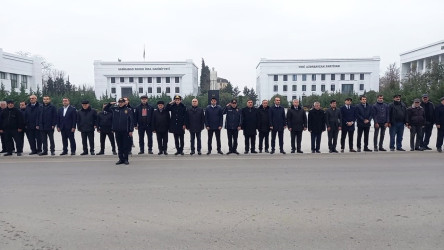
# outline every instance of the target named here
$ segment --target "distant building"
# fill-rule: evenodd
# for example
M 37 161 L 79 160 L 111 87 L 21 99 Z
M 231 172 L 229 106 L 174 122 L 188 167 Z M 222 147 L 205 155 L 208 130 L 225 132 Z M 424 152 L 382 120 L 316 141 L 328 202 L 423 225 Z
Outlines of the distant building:
M 400 54 L 401 64 L 401 78 L 406 78 L 410 72 L 419 72 L 424 73 L 432 62 L 440 63 L 444 63 L 444 40 L 408 51 Z
M 96 97 L 100 98 L 102 95 L 106 95 L 118 98 L 136 93 L 140 96 L 145 94 L 149 96 L 157 96 L 164 93 L 172 97 L 175 95 L 187 96 L 186 95 L 198 95 L 198 69 L 191 59 L 186 61 L 166 62 L 123 62 L 119 61 L 115 62 L 94 61 L 95 91 Z
M 217 79 L 217 83 L 219 84 L 220 89 L 224 89 L 228 84 L 230 82 L 226 79 L 218 77 Z
M 373 57 L 371 58 L 339 59 L 319 59 L 297 60 L 279 60 L 261 59 L 256 68 L 256 89 L 258 96 L 258 100 L 269 99 L 276 94 L 287 96 L 287 100 L 298 99 L 302 100 L 305 96 L 309 96 L 315 94 L 320 95 L 325 92 L 330 92 L 355 93 L 362 94 L 366 91 L 374 90 L 379 92 L 379 77 L 380 57 Z
M 41 60 L 36 57 L 30 57 L 22 56 L 15 54 L 4 52 L 2 48 L 0 48 L 0 84 L 4 85 L 6 91 L 11 91 L 13 88 L 16 92 L 20 91 L 21 86 L 24 86 L 27 93 L 28 93 L 32 90 L 36 92 L 37 88 L 42 89 L 42 79 Z

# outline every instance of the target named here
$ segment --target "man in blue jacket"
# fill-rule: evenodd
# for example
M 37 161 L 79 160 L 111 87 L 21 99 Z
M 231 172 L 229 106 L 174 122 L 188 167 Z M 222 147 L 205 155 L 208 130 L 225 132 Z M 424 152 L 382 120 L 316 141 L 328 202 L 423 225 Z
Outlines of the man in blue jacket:
M 213 97 L 211 100 L 211 105 L 208 105 L 205 111 L 205 125 L 208 132 L 208 150 L 207 155 L 210 155 L 212 150 L 212 138 L 214 133 L 216 135 L 217 147 L 217 152 L 220 154 L 224 154 L 221 150 L 220 132 L 222 128 L 223 122 L 223 112 L 222 108 L 218 105 L 217 104 L 217 99 Z
M 395 152 L 395 145 L 397 151 L 406 151 L 402 147 L 402 143 L 404 130 L 404 126 L 408 126 L 407 117 L 407 109 L 405 104 L 401 100 L 401 94 L 396 94 L 393 98 L 393 103 L 389 104 L 390 130 L 389 128 L 390 136 L 390 150 Z M 395 144 L 396 141 L 396 146 Z
M 44 105 L 40 106 L 39 115 L 36 128 L 40 131 L 42 139 L 43 148 L 41 153 L 39 153 L 39 156 L 48 155 L 48 139 L 49 137 L 51 155 L 55 156 L 54 129 L 57 123 L 57 111 L 56 107 L 51 104 L 51 98 L 48 96 L 43 96 L 43 104 Z
M 286 153 L 283 148 L 283 137 L 284 131 L 287 127 L 284 108 L 280 105 L 280 99 L 281 98 L 277 97 L 274 100 L 274 105 L 271 106 L 269 112 L 269 116 L 270 128 L 272 132 L 271 147 L 270 155 L 271 154 L 275 154 L 275 149 L 276 135 L 277 133 L 279 137 L 279 141 L 280 153 L 285 154 L 287 154 Z
M 341 153 L 344 153 L 345 145 L 345 140 L 348 134 L 349 144 L 349 148 L 350 152 L 356 152 L 353 148 L 353 139 L 355 127 L 356 115 L 356 109 L 355 107 L 351 105 L 352 101 L 352 98 L 346 98 L 345 103 L 345 105 L 341 107 L 342 124 L 341 129 L 342 127 L 341 134 Z
M 367 104 L 367 99 L 365 95 L 361 95 L 363 96 L 360 96 L 360 101 L 361 103 L 357 105 L 356 114 L 358 131 L 357 142 L 357 152 L 361 152 L 361 141 L 362 135 L 364 132 L 364 152 L 373 152 L 368 147 L 369 134 L 371 123 L 371 121 L 373 117 L 372 109 L 371 105 Z
M 372 107 L 373 111 L 374 127 L 374 150 L 375 152 L 380 151 L 386 151 L 383 146 L 386 128 L 388 127 L 389 121 L 389 109 L 388 104 L 384 103 L 384 99 L 383 95 L 378 95 L 377 97 L 377 101 Z M 380 133 L 379 144 L 378 141 L 378 136 Z
M 77 117 L 77 110 L 71 106 L 69 98 L 65 97 L 62 100 L 63 107 L 59 109 L 57 117 L 57 131 L 61 133 L 62 139 L 63 149 L 60 155 L 64 155 L 68 154 L 68 140 L 69 140 L 71 151 L 71 155 L 75 155 L 76 149 L 76 144 L 74 134 L 76 129 Z

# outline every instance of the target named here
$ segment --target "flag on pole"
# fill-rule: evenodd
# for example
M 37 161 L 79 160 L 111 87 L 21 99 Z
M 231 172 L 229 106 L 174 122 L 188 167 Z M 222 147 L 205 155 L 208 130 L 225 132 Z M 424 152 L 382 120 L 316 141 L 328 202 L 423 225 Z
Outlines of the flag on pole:
M 144 62 L 145 60 L 145 44 L 144 47 L 143 56 Z

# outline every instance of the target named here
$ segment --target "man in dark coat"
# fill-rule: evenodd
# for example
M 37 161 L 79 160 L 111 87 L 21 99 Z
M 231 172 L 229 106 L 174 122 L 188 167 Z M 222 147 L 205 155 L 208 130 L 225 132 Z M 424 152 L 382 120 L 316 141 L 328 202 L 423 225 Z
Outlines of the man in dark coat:
M 373 151 L 368 148 L 369 134 L 371 123 L 371 121 L 373 117 L 373 114 L 371 105 L 367 104 L 367 100 L 366 96 L 362 95 L 360 97 L 360 101 L 361 103 L 357 105 L 356 110 L 357 125 L 358 129 L 357 144 L 357 151 L 361 153 L 361 142 L 363 132 L 364 134 L 364 152 L 371 152 Z
M 326 118 L 325 113 L 320 107 L 320 103 L 319 102 L 315 102 L 313 108 L 309 111 L 308 118 L 308 129 L 311 134 L 311 147 L 312 153 L 321 153 L 320 150 L 320 146 L 321 142 L 322 132 L 325 131 L 326 122 Z
M 94 143 L 94 133 L 97 126 L 97 111 L 91 108 L 88 100 L 82 100 L 82 109 L 78 111 L 77 118 L 77 123 L 78 129 L 81 133 L 83 149 L 82 155 L 88 155 L 88 140 L 90 147 L 90 154 L 95 156 Z
M 63 149 L 60 155 L 64 155 L 68 154 L 68 140 L 69 140 L 71 151 L 71 155 L 75 155 L 76 149 L 76 143 L 74 134 L 75 134 L 77 119 L 77 111 L 75 107 L 71 106 L 69 98 L 65 97 L 62 100 L 63 107 L 59 109 L 57 117 L 57 131 L 61 133 L 62 139 Z
M 303 131 L 307 130 L 307 118 L 306 113 L 302 106 L 299 105 L 299 100 L 295 98 L 292 102 L 291 108 L 287 110 L 287 122 L 288 128 L 291 134 L 291 153 L 295 153 L 297 149 L 297 153 L 304 153 L 301 149 L 302 133 Z M 297 143 L 294 142 L 297 141 Z
M 111 107 L 116 103 L 112 102 L 107 105 L 104 110 L 112 113 L 112 130 L 115 134 L 115 136 L 118 148 L 118 153 L 119 161 L 115 163 L 118 165 L 123 164 L 128 165 L 129 163 L 128 158 L 131 147 L 132 147 L 130 138 L 132 137 L 134 128 L 134 115 L 132 109 L 127 107 L 126 102 L 124 98 L 120 98 L 118 101 L 118 106 Z
M 410 130 L 410 151 L 423 151 L 422 145 L 423 139 L 423 132 L 424 126 L 426 121 L 425 110 L 420 104 L 420 99 L 415 99 L 412 107 L 407 109 L 407 123 Z M 415 142 L 415 135 L 416 137 L 416 145 Z
M 165 109 L 164 105 L 164 101 L 158 101 L 157 104 L 157 109 L 154 110 L 153 115 L 152 125 L 153 127 L 153 133 L 156 133 L 156 136 L 158 144 L 158 148 L 159 150 L 158 155 L 165 154 L 163 155 L 168 155 L 167 151 L 168 137 L 168 129 L 170 126 L 170 116 L 169 112 Z
M 39 113 L 39 117 L 37 121 L 36 128 L 40 131 L 41 135 L 42 143 L 43 144 L 42 151 L 39 155 L 40 156 L 48 155 L 48 139 L 49 137 L 51 155 L 54 156 L 55 154 L 54 130 L 57 123 L 57 111 L 56 107 L 51 104 L 51 98 L 48 96 L 43 96 L 43 105 L 40 106 Z
M 20 133 L 19 131 L 19 137 L 21 141 L 20 143 L 21 147 L 22 148 L 16 151 L 18 152 L 23 152 L 24 142 L 24 137 L 26 132 L 26 128 L 25 125 L 23 125 L 23 129 Z M 23 120 L 23 124 L 24 123 L 26 114 L 25 112 L 26 110 L 26 102 L 20 102 L 20 112 L 22 116 Z M 16 143 L 17 145 L 17 142 Z
M 227 130 L 228 144 L 229 150 L 227 154 L 235 153 L 236 154 L 240 154 L 237 152 L 238 138 L 238 133 L 241 128 L 241 111 L 237 106 L 237 101 L 233 99 L 230 103 L 227 104 L 222 113 L 226 115 L 225 122 L 225 129 Z
M 342 118 L 341 111 L 337 108 L 337 104 L 336 100 L 331 100 L 330 103 L 330 108 L 325 112 L 326 114 L 326 123 L 328 134 L 328 141 L 329 153 L 339 153 L 336 149 L 337 143 L 337 138 L 342 125 Z
M 100 136 L 100 146 L 101 150 L 100 151 L 97 155 L 103 155 L 105 152 L 105 144 L 106 139 L 107 135 L 111 144 L 112 150 L 113 155 L 117 155 L 115 143 L 115 139 L 114 135 L 112 131 L 113 115 L 113 113 L 106 111 L 105 108 L 108 104 L 103 104 L 103 110 L 97 114 L 97 131 L 99 132 Z
M 176 151 L 175 155 L 184 155 L 183 149 L 184 147 L 184 135 L 186 127 L 185 123 L 186 115 L 186 108 L 182 101 L 182 96 L 176 95 L 172 101 L 167 105 L 166 110 L 171 112 L 171 120 L 169 130 L 169 132 L 174 135 Z
M 25 115 L 25 124 L 26 134 L 30 147 L 31 151 L 29 155 L 39 154 L 42 150 L 42 139 L 40 131 L 36 129 L 39 114 L 40 106 L 41 105 L 37 102 L 37 98 L 34 94 L 29 97 L 30 101 L 26 106 Z
M 345 147 L 345 140 L 348 134 L 349 144 L 349 148 L 350 152 L 356 152 L 353 148 L 353 137 L 355 128 L 356 114 L 355 107 L 351 105 L 352 101 L 352 99 L 350 98 L 346 98 L 345 102 L 345 106 L 341 107 L 342 125 L 341 128 L 342 128 L 341 133 L 341 151 L 343 154 Z
M 186 125 L 186 129 L 189 130 L 190 134 L 190 144 L 191 150 L 190 155 L 194 155 L 195 153 L 195 139 L 197 139 L 197 149 L 198 155 L 201 155 L 201 132 L 204 128 L 205 122 L 205 118 L 203 109 L 198 106 L 198 101 L 196 98 L 192 100 L 192 105 L 188 110 L 187 108 Z
M 7 151 L 7 147 L 5 139 L 5 135 L 4 133 L 0 133 L 0 135 L 2 146 L 2 151 L 1 149 L 0 153 L 6 153 Z M 3 110 L 6 110 L 7 106 L 6 101 L 0 101 L 0 117 Z
M 144 154 L 144 139 L 146 134 L 148 142 L 148 154 L 153 154 L 152 149 L 153 144 L 152 121 L 152 117 L 154 109 L 151 105 L 148 104 L 148 97 L 145 95 L 140 98 L 141 102 L 135 109 L 134 119 L 135 121 L 135 129 L 138 130 L 139 138 L 139 146 L 140 150 L 138 154 Z
M 396 151 L 406 151 L 402 148 L 402 144 L 404 129 L 405 124 L 408 126 L 407 119 L 407 111 L 406 106 L 401 100 L 401 94 L 396 94 L 393 98 L 393 103 L 389 104 L 390 130 L 389 128 L 390 136 L 390 150 L 393 151 L 395 150 L 395 137 L 396 139 Z
M 437 151 L 441 153 L 442 153 L 442 147 L 444 139 L 444 98 L 443 96 L 440 100 L 441 103 L 435 109 L 435 121 L 437 129 L 437 139 L 436 143 Z
M 269 111 L 268 100 L 263 100 L 261 105 L 259 106 L 258 111 L 258 126 L 257 126 L 259 134 L 259 153 L 262 153 L 263 145 L 265 143 L 264 148 L 266 153 L 269 153 L 268 148 L 269 150 L 269 140 L 270 128 L 269 115 Z
M 217 147 L 217 152 L 220 154 L 224 154 L 221 150 L 220 132 L 222 128 L 223 122 L 223 112 L 222 108 L 218 105 L 217 104 L 217 100 L 213 97 L 211 100 L 211 105 L 208 105 L 205 111 L 205 125 L 208 132 L 208 150 L 207 155 L 210 155 L 212 150 L 212 138 L 214 133 L 216 137 Z
M 23 142 L 20 137 L 19 133 L 23 131 L 24 127 L 24 121 L 23 116 L 20 110 L 14 107 L 14 102 L 11 100 L 7 100 L 7 107 L 1 112 L 0 125 L 0 133 L 4 134 L 5 138 L 6 148 L 6 154 L 3 156 L 11 156 L 13 152 L 14 144 L 14 140 L 16 144 L 15 147 L 17 150 L 17 156 L 21 156 L 23 147 L 22 144 Z
M 430 141 L 430 138 L 432 134 L 433 126 L 435 122 L 435 109 L 434 105 L 429 99 L 429 98 L 428 94 L 423 94 L 422 99 L 421 105 L 424 109 L 425 115 L 425 123 L 423 131 L 423 137 L 422 148 L 425 150 L 430 150 L 432 149 L 428 146 Z
M 277 133 L 279 137 L 279 141 L 280 153 L 285 154 L 286 154 L 283 148 L 284 141 L 283 140 L 284 131 L 287 126 L 286 121 L 284 108 L 280 105 L 280 99 L 281 98 L 277 97 L 274 100 L 274 105 L 270 107 L 269 114 L 269 116 L 270 128 L 272 132 L 271 145 L 271 149 L 270 154 L 275 154 L 275 149 L 276 135 Z
M 257 151 L 255 150 L 255 146 L 256 136 L 257 132 L 256 131 L 259 118 L 258 109 L 253 106 L 253 102 L 251 99 L 247 101 L 247 107 L 243 108 L 241 112 L 242 113 L 241 122 L 241 128 L 243 131 L 244 136 L 245 140 L 245 154 L 248 154 L 249 150 L 256 155 Z M 250 150 L 250 146 L 251 144 L 251 148 Z
M 374 132 L 374 151 L 386 151 L 383 146 L 384 139 L 385 135 L 385 131 L 389 124 L 389 108 L 388 104 L 384 103 L 384 99 L 383 95 L 378 95 L 377 97 L 377 101 L 372 107 L 373 111 L 374 127 L 375 131 Z M 380 138 L 378 144 L 378 136 L 380 132 Z

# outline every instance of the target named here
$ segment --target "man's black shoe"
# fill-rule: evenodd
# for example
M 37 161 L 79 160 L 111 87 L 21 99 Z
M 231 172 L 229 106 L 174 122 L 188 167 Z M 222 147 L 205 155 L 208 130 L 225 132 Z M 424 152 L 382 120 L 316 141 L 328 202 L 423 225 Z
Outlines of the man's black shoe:
M 173 155 L 179 155 L 181 153 L 179 151 L 175 151 L 177 152 Z
M 104 155 L 104 151 L 98 151 L 100 152 L 96 155 Z
M 30 155 L 34 155 L 38 153 L 35 151 L 32 152 L 28 154 Z
M 275 152 L 275 150 L 271 150 L 270 153 L 270 154 L 274 154 Z
M 161 151 L 157 153 L 159 154 L 157 155 L 162 155 L 164 153 Z
M 64 156 L 62 155 L 67 155 L 68 153 L 67 152 L 63 152 L 59 155 Z
M 376 152 L 378 152 L 378 148 L 375 147 L 374 150 Z
M 424 149 L 422 148 L 415 148 L 416 151 L 424 151 Z
M 190 154 L 190 155 L 194 155 L 195 153 L 195 151 L 191 151 Z
M 246 151 L 245 150 L 244 154 L 248 154 L 250 152 Z
M 71 155 L 75 155 L 76 153 L 75 152 L 71 152 Z
M 259 153 L 262 153 L 262 150 L 260 148 Z
M 164 151 L 164 155 L 168 155 L 167 151 Z
M 364 152 L 371 152 L 373 151 L 368 148 L 366 148 L 365 147 Z
M 211 154 L 211 150 L 207 152 L 207 155 L 210 155 Z
M 344 153 L 344 149 L 340 149 L 342 150 L 339 152 Z
M 231 151 L 227 152 L 227 155 L 229 155 L 233 153 L 234 152 Z
M 352 149 L 350 149 L 350 152 L 354 152 L 352 153 L 357 152 L 356 150 Z
M 184 155 L 184 152 L 182 151 L 179 153 L 182 155 Z
M 361 149 L 359 148 L 358 147 L 357 152 L 361 152 Z
M 437 151 L 440 153 L 442 153 L 442 149 L 441 148 L 437 148 Z
M 286 152 L 282 150 L 280 150 L 281 155 L 282 154 L 286 154 Z
M 48 154 L 47 152 L 42 152 L 38 154 L 40 155 L 39 156 L 49 155 Z
M 7 153 L 5 154 L 3 155 L 5 156 L 12 156 L 12 153 Z
M 299 150 L 297 150 L 297 153 L 299 153 L 303 154 L 303 151 Z
M 312 150 L 312 153 L 316 153 L 316 151 L 314 150 Z
M 55 154 L 54 150 L 53 152 L 52 150 L 51 155 L 54 156 Z
M 201 155 L 202 154 L 201 151 L 198 151 L 198 155 Z
M 220 150 L 218 150 L 217 153 L 223 155 L 224 153 Z
M 379 148 L 379 151 L 384 152 L 388 151 L 387 150 L 383 148 Z
M 22 156 L 22 153 L 17 153 L 17 156 Z
M 125 165 L 129 165 L 129 163 L 126 159 L 124 162 Z
M 336 150 L 331 151 L 334 153 L 340 153 Z
M 90 152 L 91 155 L 95 155 L 95 152 Z
M 152 150 L 148 150 L 148 154 L 153 154 L 153 151 Z
M 254 154 L 255 154 L 259 153 L 258 152 L 254 150 L 252 151 L 250 152 Z
M 400 149 L 397 149 L 397 151 L 402 151 L 400 152 L 406 151 L 402 148 L 398 148 Z
M 125 162 L 120 160 L 115 163 L 117 165 L 123 164 Z
M 235 153 L 237 155 L 241 154 L 237 151 L 232 152 Z
M 138 151 L 138 155 L 144 154 L 144 151 L 140 151 L 139 153 Z
M 316 153 L 322 153 L 318 150 L 316 150 Z
M 88 152 L 82 152 L 80 155 L 82 156 L 87 155 L 88 155 Z
M 292 149 L 291 152 L 292 154 L 295 153 L 296 150 Z
M 431 150 L 433 149 L 427 146 L 426 146 L 422 148 L 425 150 Z
M 268 148 L 267 150 L 266 148 L 265 153 L 269 153 Z
M 117 155 L 117 152 L 116 151 L 112 151 L 113 155 Z

